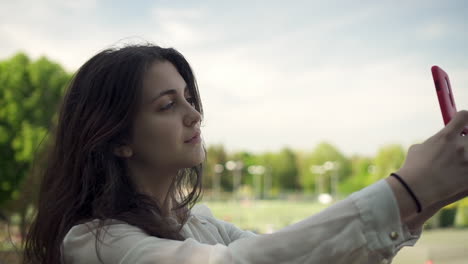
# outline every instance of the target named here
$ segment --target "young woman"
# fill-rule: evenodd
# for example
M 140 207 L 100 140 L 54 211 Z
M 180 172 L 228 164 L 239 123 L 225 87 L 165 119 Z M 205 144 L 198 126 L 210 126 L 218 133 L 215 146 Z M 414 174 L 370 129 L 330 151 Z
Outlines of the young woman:
M 26 238 L 24 263 L 72 264 L 81 263 L 354 263 L 389 263 L 402 247 L 414 245 L 421 234 L 423 223 L 444 206 L 467 196 L 468 184 L 468 138 L 459 135 L 468 121 L 468 111 L 460 111 L 448 125 L 423 143 L 411 146 L 404 166 L 393 175 L 361 190 L 321 212 L 271 234 L 257 235 L 215 218 L 205 205 L 194 206 L 201 193 L 203 166 L 206 154 L 201 137 L 200 124 L 203 118 L 202 105 L 194 75 L 186 59 L 174 49 L 145 44 L 105 50 L 94 56 L 77 71 L 62 102 L 52 147 L 47 157 L 48 165 L 44 171 L 37 214 Z

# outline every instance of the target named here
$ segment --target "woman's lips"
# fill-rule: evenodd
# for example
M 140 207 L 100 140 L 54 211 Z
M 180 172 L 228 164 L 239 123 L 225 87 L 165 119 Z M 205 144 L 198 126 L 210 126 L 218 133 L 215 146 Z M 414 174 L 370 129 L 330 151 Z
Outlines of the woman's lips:
M 194 137 L 188 141 L 185 141 L 185 143 L 189 143 L 193 144 L 200 143 L 201 141 L 201 137 L 198 135 Z
M 200 134 L 201 136 L 201 131 L 197 131 L 194 136 L 190 139 L 185 141 L 185 143 L 199 143 L 197 142 L 201 141 Z

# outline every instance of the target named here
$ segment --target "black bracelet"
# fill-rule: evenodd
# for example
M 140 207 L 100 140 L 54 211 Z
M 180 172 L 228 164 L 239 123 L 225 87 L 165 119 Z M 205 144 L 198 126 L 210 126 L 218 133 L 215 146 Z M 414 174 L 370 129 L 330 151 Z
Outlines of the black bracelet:
M 417 206 L 417 211 L 419 214 L 422 210 L 422 209 L 421 205 L 419 201 L 413 192 L 403 179 L 398 175 L 395 173 L 391 173 L 391 176 L 393 176 L 398 179 L 408 192 L 411 195 L 415 202 Z

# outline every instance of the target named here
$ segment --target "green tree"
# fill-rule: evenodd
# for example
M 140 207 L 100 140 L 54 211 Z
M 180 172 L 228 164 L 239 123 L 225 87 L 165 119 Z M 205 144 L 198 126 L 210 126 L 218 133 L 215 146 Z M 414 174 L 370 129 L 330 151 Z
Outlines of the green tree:
M 203 184 L 204 188 L 213 188 L 213 180 L 215 175 L 215 171 L 214 169 L 216 164 L 221 164 L 224 169 L 220 175 L 220 183 L 222 190 L 227 191 L 232 191 L 232 177 L 228 177 L 228 172 L 225 168 L 225 165 L 228 160 L 228 155 L 225 150 L 224 146 L 221 144 L 217 144 L 211 145 L 207 148 L 207 160 L 205 164 L 204 173 L 203 178 L 204 176 Z
M 57 119 L 57 108 L 66 86 L 70 82 L 71 75 L 66 73 L 58 63 L 50 62 L 46 57 L 42 57 L 35 61 L 31 61 L 24 53 L 19 53 L 8 59 L 0 62 L 0 151 L 1 155 L 0 164 L 0 208 L 9 218 L 13 214 L 20 214 L 21 227 L 24 233 L 26 211 L 33 205 L 38 182 L 33 173 L 32 166 L 34 159 L 39 156 L 42 150 L 40 142 L 46 138 L 47 132 L 51 126 Z
M 334 171 L 330 171 L 323 174 L 326 189 L 329 193 L 331 191 L 330 178 L 335 172 L 339 182 L 346 180 L 351 174 L 351 163 L 346 156 L 339 151 L 337 147 L 327 142 L 320 142 L 314 149 L 311 154 L 301 153 L 300 172 L 300 183 L 305 191 L 309 193 L 315 192 L 315 189 L 317 184 L 316 179 L 321 176 L 318 173 L 311 171 L 311 166 L 322 166 L 326 161 L 336 162 L 340 166 Z
M 383 146 L 378 150 L 377 154 L 374 159 L 375 170 L 368 179 L 366 183 L 367 185 L 371 184 L 376 181 L 386 177 L 391 173 L 401 168 L 406 157 L 406 150 L 399 144 L 388 144 Z
M 299 190 L 300 186 L 298 174 L 297 162 L 295 153 L 289 148 L 284 148 L 275 156 L 275 162 L 272 167 L 273 187 L 277 187 L 281 190 Z
M 351 175 L 346 179 L 340 183 L 340 190 L 343 194 L 347 195 L 359 190 L 367 186 L 369 180 L 372 176 L 375 166 L 373 165 L 374 159 L 373 157 L 367 157 L 358 155 L 354 155 L 350 158 L 351 166 Z
M 266 186 L 264 184 L 262 188 L 266 187 L 265 192 L 266 190 L 266 193 L 262 192 L 262 196 L 261 197 L 271 198 L 271 196 L 274 196 L 279 194 L 280 190 L 279 186 L 274 186 L 273 183 L 273 177 L 274 177 L 273 173 L 275 169 L 274 168 L 277 158 L 277 154 L 272 152 L 265 152 L 261 154 L 257 155 L 258 163 L 263 166 L 264 166 L 265 170 L 264 177 L 264 182 Z
M 250 166 L 259 165 L 263 165 L 261 164 L 260 164 L 258 156 L 250 152 L 246 151 L 242 151 L 240 152 L 234 153 L 230 156 L 230 160 L 238 160 L 242 161 L 243 165 L 242 172 L 242 176 L 241 183 L 244 184 L 248 185 L 253 187 L 253 175 L 249 173 L 248 169 Z

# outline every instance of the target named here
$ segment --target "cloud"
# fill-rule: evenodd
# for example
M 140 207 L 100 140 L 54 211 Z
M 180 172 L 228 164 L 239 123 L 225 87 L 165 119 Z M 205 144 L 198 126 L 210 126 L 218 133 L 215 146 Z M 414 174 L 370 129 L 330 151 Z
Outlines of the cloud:
M 107 27 L 99 24 L 96 13 L 97 4 L 95 0 L 75 1 L 28 1 L 21 0 L 17 1 L 0 1 L 0 40 L 2 50 L 0 55 L 13 54 L 21 50 L 27 52 L 33 59 L 44 55 L 63 64 L 67 70 L 72 71 L 76 70 L 92 52 L 102 47 L 103 43 L 108 43 L 110 40 Z
M 21 48 L 34 57 L 44 54 L 60 62 L 70 71 L 75 70 L 98 51 L 104 48 L 130 42 L 151 41 L 164 47 L 173 46 L 186 57 L 195 71 L 206 111 L 204 133 L 206 143 L 223 142 L 228 149 L 273 150 L 285 145 L 301 149 L 310 149 L 318 142 L 325 139 L 334 142 L 346 153 L 373 153 L 383 142 L 402 142 L 407 144 L 430 135 L 441 128 L 441 119 L 431 78 L 429 61 L 434 59 L 433 54 L 425 53 L 423 49 L 413 50 L 408 43 L 416 47 L 420 45 L 418 41 L 444 38 L 452 24 L 444 24 L 431 19 L 431 23 L 420 22 L 408 25 L 394 21 L 390 18 L 401 13 L 395 8 L 389 10 L 384 6 L 351 6 L 345 9 L 334 6 L 325 9 L 320 2 L 304 7 L 277 5 L 267 8 L 253 5 L 247 10 L 233 2 L 228 5 L 177 8 L 159 4 L 146 12 L 135 10 L 141 17 L 111 17 L 100 8 L 108 8 L 95 1 L 61 1 L 48 2 L 0 1 L 0 55 L 11 54 Z M 468 94 L 463 87 L 468 83 L 466 66 L 448 67 L 448 71 L 456 91 L 458 109 L 466 108 L 462 102 L 468 102 Z
M 310 148 L 324 137 L 332 141 L 347 141 L 341 146 L 350 153 L 349 142 L 359 143 L 363 146 L 374 146 L 384 141 L 397 141 L 405 136 L 400 133 L 404 128 L 408 136 L 415 131 L 422 131 L 417 127 L 397 126 L 410 120 L 418 120 L 432 110 L 437 114 L 437 108 L 434 104 L 435 94 L 431 86 L 430 72 L 419 69 L 420 65 L 410 57 L 391 60 L 373 64 L 323 68 L 284 73 L 270 66 L 257 64 L 253 68 L 245 58 L 239 57 L 235 60 L 230 60 L 228 68 L 219 67 L 214 81 L 207 83 L 201 90 L 202 95 L 211 93 L 202 89 L 228 90 L 225 94 L 235 94 L 235 98 L 248 98 L 248 103 L 229 103 L 232 99 L 218 92 L 218 98 L 209 98 L 205 105 L 206 113 L 206 130 L 209 136 L 206 141 L 225 142 L 229 149 L 254 149 L 258 151 L 269 149 L 282 143 L 299 148 Z M 233 68 L 256 69 L 252 72 L 263 74 L 251 74 L 231 76 L 227 73 Z M 212 73 L 202 79 L 211 79 Z M 269 85 L 261 85 L 262 80 Z M 268 80 L 263 80 L 268 75 Z
M 444 38 L 452 34 L 452 30 L 450 26 L 442 22 L 432 22 L 425 25 L 420 28 L 418 33 L 420 37 L 426 40 L 435 40 L 439 39 Z
M 200 8 L 180 8 L 176 9 L 172 8 L 164 8 L 159 7 L 151 9 L 150 16 L 148 20 L 150 25 L 156 28 L 156 30 L 151 38 L 157 40 L 157 44 L 164 46 L 173 45 L 184 47 L 190 47 L 202 43 L 207 36 L 201 27 L 197 27 L 197 23 L 199 23 L 203 20 L 204 10 Z

